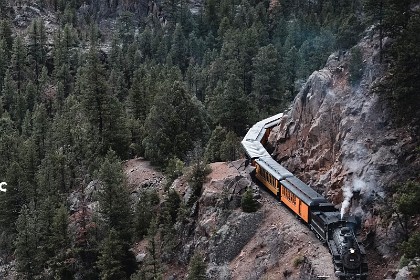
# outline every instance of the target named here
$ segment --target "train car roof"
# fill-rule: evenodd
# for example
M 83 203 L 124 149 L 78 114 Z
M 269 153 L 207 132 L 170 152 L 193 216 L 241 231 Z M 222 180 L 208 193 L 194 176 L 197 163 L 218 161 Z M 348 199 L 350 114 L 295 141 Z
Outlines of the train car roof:
M 271 156 L 269 154 L 264 147 L 259 141 L 243 140 L 241 143 L 248 157 L 251 159 L 262 157 L 267 157 Z
M 261 157 L 257 159 L 256 158 L 256 163 L 261 166 L 264 170 L 268 171 L 273 177 L 280 181 L 285 179 L 286 178 L 291 177 L 294 175 L 292 173 L 278 163 L 268 155 L 269 156 Z
M 263 137 L 265 133 L 264 123 L 259 122 L 255 124 L 248 130 L 248 131 L 243 140 L 244 141 L 256 141 L 260 142 Z
M 329 202 L 325 198 L 299 179 L 297 177 L 293 176 L 294 177 L 289 177 L 282 181 L 281 182 L 282 185 L 290 190 L 300 199 L 306 204 L 310 206 L 313 206 L 318 205 L 321 203 L 327 203 Z
M 266 128 L 270 128 L 276 125 L 280 122 L 280 120 L 284 113 L 280 113 L 260 121 L 253 125 L 248 131 L 243 140 L 246 141 L 252 140 L 253 141 L 259 141 L 259 143 L 264 136 Z
M 283 113 L 278 113 L 280 114 L 277 114 L 261 121 L 260 122 L 264 123 L 264 128 L 268 128 L 272 127 L 276 125 L 281 121 L 279 120 L 283 117 Z

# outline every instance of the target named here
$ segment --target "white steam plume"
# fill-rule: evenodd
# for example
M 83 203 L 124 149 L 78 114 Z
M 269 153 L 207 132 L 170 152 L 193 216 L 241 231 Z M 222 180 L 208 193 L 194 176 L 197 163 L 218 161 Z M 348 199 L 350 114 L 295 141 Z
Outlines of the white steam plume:
M 358 179 L 353 179 L 352 183 L 350 184 L 345 184 L 343 188 L 343 200 L 341 208 L 341 220 L 349 207 L 351 202 L 351 198 L 353 197 L 353 192 L 359 192 L 363 190 L 365 188 L 366 184 L 362 180 Z

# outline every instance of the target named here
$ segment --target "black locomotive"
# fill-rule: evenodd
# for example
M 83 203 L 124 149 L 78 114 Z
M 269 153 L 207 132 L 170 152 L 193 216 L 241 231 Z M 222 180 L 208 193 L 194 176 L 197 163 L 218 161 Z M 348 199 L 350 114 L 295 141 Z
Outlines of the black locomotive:
M 321 241 L 327 245 L 332 255 L 336 276 L 342 279 L 366 279 L 368 270 L 366 259 L 366 254 L 362 245 L 358 242 L 355 234 L 357 225 L 355 218 L 351 216 L 346 216 L 342 217 L 338 210 L 325 198 L 311 188 L 274 160 L 271 157 L 263 146 L 267 141 L 272 128 L 277 125 L 280 121 L 282 114 L 278 114 L 257 123 L 250 129 L 241 143 L 251 164 L 255 167 L 255 177 L 263 184 L 284 204 L 312 229 Z

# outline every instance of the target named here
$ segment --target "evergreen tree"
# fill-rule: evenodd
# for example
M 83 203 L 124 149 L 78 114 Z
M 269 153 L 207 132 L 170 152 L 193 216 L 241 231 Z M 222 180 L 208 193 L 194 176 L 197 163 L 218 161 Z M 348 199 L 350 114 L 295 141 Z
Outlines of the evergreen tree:
M 251 188 L 248 188 L 246 192 L 242 195 L 241 203 L 241 207 L 244 212 L 254 212 L 257 210 L 258 206 L 257 207 L 257 202 L 254 200 L 253 195 Z
M 29 28 L 29 47 L 28 52 L 31 57 L 30 61 L 33 61 L 34 71 L 34 77 L 35 83 L 38 83 L 38 79 L 39 79 L 42 68 L 46 60 L 46 42 L 47 38 L 44 24 L 42 20 L 34 20 L 31 24 Z
M 206 265 L 204 261 L 202 256 L 199 254 L 194 254 L 194 255 L 191 259 L 189 264 L 189 268 L 187 280 L 205 280 L 207 279 L 206 272 Z
M 207 176 L 211 171 L 209 166 L 204 159 L 203 155 L 204 153 L 200 143 L 196 142 L 194 145 L 194 149 L 188 154 L 188 159 L 187 161 L 189 165 L 190 169 L 187 175 L 187 179 L 189 186 L 191 189 L 191 195 L 187 202 L 187 206 L 192 206 L 198 199 L 201 195 L 203 185 L 206 180 Z
M 225 86 L 223 88 L 220 83 L 213 94 L 215 95 L 208 98 L 208 108 L 214 123 L 220 125 L 241 135 L 245 132 L 246 127 L 253 122 L 254 114 L 254 109 L 250 101 L 243 92 L 242 87 L 238 88 L 238 84 L 241 84 L 241 80 L 236 75 L 230 74 Z
M 209 162 L 215 162 L 222 161 L 222 158 L 220 148 L 223 142 L 226 138 L 227 132 L 224 128 L 220 126 L 216 126 L 216 127 L 212 132 L 211 136 L 207 144 L 205 151 L 205 159 Z
M 5 46 L 6 56 L 10 58 L 10 53 L 12 49 L 13 43 L 13 34 L 10 21 L 4 17 L 0 17 L 2 18 L 0 21 L 0 40 L 4 40 Z
M 129 194 L 126 185 L 125 177 L 122 168 L 114 151 L 109 151 L 106 156 L 101 166 L 98 174 L 102 184 L 101 192 L 99 194 L 100 212 L 104 220 L 105 228 L 114 228 L 125 242 L 131 242 L 131 229 L 132 215 L 129 200 Z
M 145 123 L 145 130 L 148 133 L 143 142 L 146 157 L 150 159 L 152 163 L 164 166 L 171 157 L 175 156 L 183 159 L 194 141 L 207 138 L 208 130 L 201 104 L 187 93 L 181 82 L 177 81 L 169 86 L 165 83 L 165 88 L 155 96 L 150 112 Z
M 292 96 L 294 96 L 296 92 L 295 87 L 295 82 L 297 78 L 298 53 L 297 48 L 294 46 L 287 51 L 283 62 L 282 69 L 282 74 L 284 75 L 286 91 Z
M 17 86 L 9 70 L 7 70 L 4 78 L 2 91 L 1 96 L 2 94 L 2 101 L 4 110 L 5 110 L 12 116 L 13 120 L 16 120 L 17 102 L 18 97 L 17 92 Z
M 36 148 L 37 156 L 37 163 L 39 164 L 44 157 L 46 152 L 47 146 L 47 134 L 49 130 L 49 124 L 50 126 L 49 120 L 45 106 L 42 103 L 35 108 L 32 118 L 33 130 L 32 135 Z
M 172 41 L 170 53 L 170 57 L 173 64 L 174 65 L 178 66 L 181 70 L 183 73 L 187 68 L 187 61 L 186 57 L 187 51 L 186 39 L 183 33 L 182 28 L 180 24 L 177 24 L 174 32 L 172 37 Z
M 111 229 L 102 244 L 99 253 L 99 257 L 97 262 L 98 270 L 99 268 L 100 279 L 105 280 L 123 279 L 127 279 L 127 275 L 124 270 L 123 263 L 122 264 L 125 253 L 119 237 L 117 230 Z
M 89 213 L 86 198 L 84 182 L 82 182 L 81 189 L 81 203 L 75 215 L 75 223 L 77 227 L 75 231 L 73 252 L 75 256 L 75 262 L 74 266 L 75 274 L 75 279 L 84 279 L 91 280 L 98 279 L 99 274 L 95 265 L 97 260 L 98 254 L 97 226 L 97 225 L 92 218 L 92 213 Z
M 82 86 L 83 104 L 90 122 L 94 129 L 98 134 L 98 142 L 101 143 L 101 152 L 104 153 L 110 148 L 114 149 L 120 157 L 126 157 L 128 152 L 129 142 L 129 133 L 127 125 L 127 121 L 123 111 L 122 106 L 115 96 L 111 95 L 106 78 L 104 67 L 99 60 L 96 48 L 92 46 L 88 55 L 87 62 L 82 74 L 85 77 L 80 77 L 80 82 Z
M 156 217 L 152 219 L 150 226 L 148 230 L 148 237 L 147 235 L 148 244 L 146 248 L 148 252 L 148 256 L 142 269 L 146 279 L 155 279 L 157 280 L 162 279 L 161 262 L 159 237 L 158 221 Z
M 73 279 L 73 270 L 71 266 L 72 262 L 71 258 L 73 257 L 71 253 L 71 241 L 68 228 L 69 222 L 69 218 L 68 213 L 63 204 L 55 210 L 55 214 L 52 221 L 51 228 L 51 236 L 49 241 L 50 245 L 49 246 L 52 253 L 49 257 L 48 264 L 52 271 L 54 278 L 59 279 L 67 280 Z
M 6 45 L 5 40 L 0 38 L 0 89 L 3 89 L 3 84 L 7 69 L 7 65 L 9 64 L 9 58 L 7 55 Z
M 20 94 L 20 92 L 24 87 L 24 82 L 27 78 L 26 71 L 27 71 L 26 64 L 27 52 L 24 43 L 23 39 L 18 35 L 14 40 L 12 51 L 10 67 L 10 72 L 15 82 L 16 82 L 18 94 Z
M 135 208 L 134 219 L 134 228 L 136 236 L 136 238 L 140 238 L 141 239 L 146 235 L 152 219 L 153 215 L 153 208 L 152 204 L 150 200 L 150 195 L 147 191 L 143 191 L 140 195 Z
M 38 263 L 36 258 L 38 250 L 37 246 L 39 239 L 38 228 L 35 205 L 32 202 L 29 206 L 25 205 L 23 206 L 18 219 L 16 223 L 17 232 L 16 243 L 15 242 L 16 249 L 15 253 L 17 261 L 16 267 L 19 279 L 34 279 L 35 275 L 39 274 L 41 268 Z
M 279 80 L 280 72 L 280 68 L 278 60 L 278 54 L 276 49 L 273 45 L 269 45 L 260 49 L 257 55 L 253 60 L 254 75 L 253 84 L 253 94 L 259 109 L 269 116 L 280 111 L 279 107 L 282 101 L 281 91 L 282 92 L 281 78 Z
M 232 161 L 237 160 L 240 156 L 240 137 L 237 136 L 234 132 L 230 131 L 229 131 L 226 136 L 226 137 L 220 146 L 220 154 L 222 161 Z
M 130 114 L 134 119 L 138 119 L 142 125 L 148 113 L 150 108 L 150 104 L 153 98 L 150 86 L 150 76 L 147 72 L 145 67 L 142 67 L 134 72 L 134 74 L 131 87 L 128 94 L 128 107 L 130 110 Z

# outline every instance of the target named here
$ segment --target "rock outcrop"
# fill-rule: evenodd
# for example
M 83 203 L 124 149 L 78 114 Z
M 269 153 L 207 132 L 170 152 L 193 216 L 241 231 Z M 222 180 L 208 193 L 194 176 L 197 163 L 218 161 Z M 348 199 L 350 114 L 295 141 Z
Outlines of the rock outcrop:
M 414 131 L 406 128 L 396 128 L 391 118 L 384 100 L 371 90 L 386 73 L 386 66 L 379 63 L 378 37 L 371 31 L 367 31 L 365 36 L 355 48 L 360 49 L 363 56 L 362 70 L 363 74 L 359 81 L 350 82 L 350 66 L 353 49 L 346 53 L 334 53 L 328 59 L 326 67 L 312 74 L 295 99 L 290 109 L 284 116 L 280 124 L 271 133 L 269 141 L 271 146 L 275 148 L 273 154 L 279 162 L 319 192 L 330 198 L 343 212 L 348 211 L 369 220 L 372 215 L 375 202 L 380 201 L 384 198 L 384 189 L 394 183 L 403 181 L 414 175 L 413 170 L 419 170 L 419 161 L 413 151 L 417 141 Z

